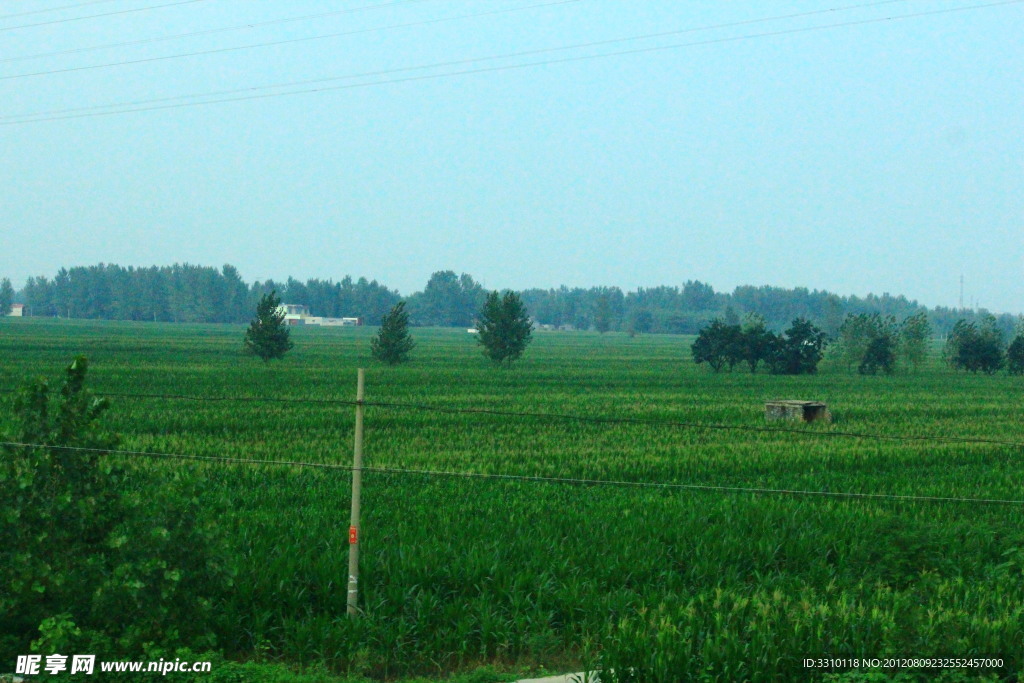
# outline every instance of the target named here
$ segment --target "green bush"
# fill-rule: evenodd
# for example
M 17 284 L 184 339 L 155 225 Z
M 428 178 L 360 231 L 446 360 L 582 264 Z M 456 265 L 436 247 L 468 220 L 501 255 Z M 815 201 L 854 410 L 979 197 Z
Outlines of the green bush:
M 168 647 L 184 643 L 212 647 L 213 598 L 225 588 L 229 575 L 215 560 L 213 531 L 199 520 L 187 494 L 188 482 L 156 482 L 99 451 L 116 447 L 120 438 L 102 427 L 100 419 L 110 406 L 85 388 L 87 360 L 80 356 L 68 367 L 60 390 L 54 397 L 45 379 L 29 383 L 11 405 L 15 427 L 7 440 L 32 446 L 5 446 L 0 455 L 0 585 L 6 588 L 0 595 L 0 660 L 14 661 L 16 654 L 42 650 L 92 652 L 121 656 L 141 652 L 149 642 Z

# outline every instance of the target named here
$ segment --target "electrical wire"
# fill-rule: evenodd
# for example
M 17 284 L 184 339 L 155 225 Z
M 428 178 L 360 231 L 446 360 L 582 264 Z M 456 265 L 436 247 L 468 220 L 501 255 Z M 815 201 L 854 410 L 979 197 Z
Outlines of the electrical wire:
M 438 79 L 459 76 L 515 70 L 548 65 L 563 64 L 622 56 L 643 54 L 690 47 L 695 47 L 796 34 L 815 31 L 896 21 L 1017 4 L 1024 0 L 1004 0 L 996 2 L 868 19 L 758 33 L 699 41 L 545 60 L 398 78 L 376 80 L 359 83 L 311 88 L 275 93 L 254 94 L 201 101 L 149 106 L 134 106 L 151 102 L 215 96 L 222 93 L 189 95 L 128 103 L 118 103 L 91 107 L 11 115 L 2 118 L 23 120 L 0 120 L 0 125 L 14 125 L 162 110 L 308 94 L 367 87 Z M 525 55 L 573 48 L 577 45 L 524 52 L 379 71 L 240 89 L 232 92 L 250 92 L 262 89 L 282 88 L 317 82 L 325 82 L 382 75 L 448 66 L 479 61 L 512 58 Z M 107 111 L 94 111 L 94 109 L 124 107 Z
M 497 59 L 504 59 L 572 49 L 579 49 L 629 41 L 639 40 L 678 34 L 725 28 L 757 23 L 803 17 L 817 14 L 849 10 L 906 1 L 907 0 L 883 0 L 883 1 L 787 15 L 781 15 L 737 22 L 728 23 L 613 39 L 485 57 L 464 59 L 421 66 L 404 67 L 397 69 L 359 74 L 292 81 L 237 89 L 214 91 L 198 94 L 139 100 L 110 104 L 0 116 L 0 119 L 23 118 L 54 115 L 103 109 L 114 107 L 127 107 L 190 99 L 214 97 L 291 87 L 414 70 L 443 67 Z
M 0 20 L 4 20 L 18 17 L 57 11 L 67 9 L 71 9 L 90 5 L 106 3 L 114 0 L 91 0 L 87 2 L 83 2 L 71 5 L 67 5 L 45 9 L 35 10 L 0 16 Z
M 475 18 L 512 12 L 580 2 L 582 0 L 556 0 L 549 2 L 512 8 L 460 15 L 449 17 L 376 27 L 265 42 L 182 53 L 114 62 L 19 74 L 0 76 L 0 81 L 113 67 L 224 53 L 252 49 L 356 35 L 366 33 L 428 25 L 471 18 Z
M 385 467 L 356 467 L 340 464 L 264 459 L 253 459 L 142 451 L 137 451 L 0 441 L 0 446 L 25 449 L 42 449 L 96 454 L 177 459 L 236 464 L 265 465 L 336 470 L 351 472 L 356 471 L 430 477 L 460 478 L 554 484 L 671 490 L 682 490 L 740 494 L 800 496 L 857 500 L 879 500 L 905 502 L 946 503 L 998 505 L 1024 505 L 1024 500 L 1012 499 L 891 494 L 732 486 L 615 480 L 465 472 Z
M 383 8 L 416 2 L 423 2 L 427 0 L 396 0 L 391 2 L 307 15 L 303 15 L 205 30 L 147 38 L 117 43 L 113 43 L 41 53 L 11 57 L 0 58 L 0 63 L 29 60 L 33 59 L 124 47 L 168 41 L 191 37 L 234 31 L 250 29 L 270 25 L 293 22 Z
M 130 9 L 121 10 L 99 14 L 55 20 L 9 27 L 0 27 L 0 32 L 20 29 L 37 27 L 91 19 L 123 14 L 140 12 L 168 7 L 204 2 L 206 0 L 176 0 L 178 1 L 162 4 Z
M 963 437 L 939 435 L 906 435 L 843 431 L 829 431 L 779 427 L 769 427 L 630 417 L 593 416 L 564 413 L 536 412 L 522 412 L 483 408 L 463 408 L 411 403 L 379 401 L 362 401 L 328 398 L 307 398 L 216 396 L 197 396 L 178 394 L 144 394 L 95 391 L 95 395 L 108 398 L 180 400 L 202 402 L 226 402 L 358 406 L 392 409 L 400 409 L 449 414 L 479 415 L 550 420 L 561 420 L 603 424 L 645 425 L 654 427 L 681 428 L 716 431 L 736 431 L 773 434 L 791 434 L 821 438 L 833 437 L 910 442 L 933 442 L 972 445 L 993 445 L 1024 449 L 1024 442 L 980 437 Z M 4 388 L 0 393 L 12 394 L 18 390 Z
M 860 432 L 836 431 L 824 431 L 779 427 L 767 427 L 671 420 L 601 416 L 589 416 L 565 413 L 523 412 L 482 408 L 463 408 L 399 402 L 373 401 L 362 401 L 363 406 L 391 409 L 402 409 L 449 414 L 487 415 L 507 417 L 574 421 L 605 424 L 636 424 L 663 427 L 678 427 L 709 430 L 794 434 L 818 437 L 836 437 L 904 441 L 926 441 L 951 443 L 995 445 L 1024 448 L 1024 442 L 976 437 L 963 437 L 936 435 L 895 435 Z M 133 399 L 146 398 L 221 402 L 230 401 L 246 402 L 319 404 L 352 406 L 361 405 L 358 401 L 341 399 L 251 397 L 201 397 L 166 394 L 125 394 L 97 392 L 100 396 Z

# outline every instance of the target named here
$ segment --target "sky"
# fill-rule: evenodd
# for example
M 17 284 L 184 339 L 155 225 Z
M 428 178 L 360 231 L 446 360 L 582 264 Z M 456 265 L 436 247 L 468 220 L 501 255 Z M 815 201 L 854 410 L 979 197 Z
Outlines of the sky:
M 3 0 L 0 7 L 0 272 L 20 288 L 27 277 L 78 265 L 234 264 L 246 280 L 368 277 L 407 294 L 421 290 L 435 270 L 467 272 L 490 289 L 604 285 L 632 289 L 700 280 L 723 292 L 745 284 L 823 289 L 842 294 L 901 294 L 930 306 L 958 306 L 963 275 L 965 305 L 1018 314 L 1024 304 L 1024 1 L 972 0 L 657 1 L 593 0 Z

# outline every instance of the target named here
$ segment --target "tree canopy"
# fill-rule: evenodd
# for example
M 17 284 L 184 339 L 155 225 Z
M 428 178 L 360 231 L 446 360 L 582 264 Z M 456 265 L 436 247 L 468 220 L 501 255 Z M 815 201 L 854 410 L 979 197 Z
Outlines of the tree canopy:
M 770 371 L 774 374 L 798 375 L 803 374 L 815 374 L 827 343 L 825 333 L 807 319 L 796 318 L 782 336 L 776 339 L 774 352 L 770 361 Z
M 903 357 L 907 364 L 917 370 L 923 363 L 927 355 L 928 342 L 932 334 L 932 327 L 925 312 L 921 311 L 904 319 L 901 325 L 899 333 L 899 347 Z
M 308 305 L 313 315 L 328 317 L 358 317 L 373 321 L 381 318 L 401 299 L 399 293 L 373 280 L 345 276 L 339 281 L 318 279 L 252 282 L 247 284 L 231 264 L 218 268 L 188 264 L 138 268 L 100 264 L 60 270 L 54 277 L 31 277 L 14 296 L 36 316 L 176 322 L 247 322 L 261 295 L 275 290 L 284 303 Z M 929 309 L 900 295 L 841 296 L 826 291 L 768 286 L 738 286 L 730 292 L 716 291 L 710 284 L 690 279 L 679 286 L 663 285 L 626 292 L 615 286 L 580 288 L 528 289 L 518 292 L 537 324 L 612 331 L 695 334 L 716 317 L 724 317 L 727 324 L 737 324 L 745 314 L 756 313 L 764 320 L 766 329 L 778 333 L 797 317 L 815 320 L 827 334 L 835 338 L 848 315 L 874 315 L 904 320 L 925 315 L 932 331 L 946 335 L 960 317 L 979 324 L 987 312 L 938 307 Z M 486 297 L 486 291 L 471 275 L 443 269 L 432 274 L 423 290 L 405 298 L 411 325 L 470 326 Z M 1004 313 L 996 320 L 1004 335 L 1011 338 L 1015 317 Z M 917 364 L 910 356 L 901 333 L 897 354 L 916 368 Z M 851 371 L 859 365 L 860 356 L 848 365 Z
M 742 331 L 739 325 L 728 325 L 723 320 L 715 319 L 700 331 L 691 348 L 691 354 L 695 363 L 699 365 L 706 362 L 716 373 L 728 365 L 730 371 L 740 357 Z
M 485 355 L 496 364 L 510 364 L 521 357 L 532 338 L 532 324 L 525 306 L 519 296 L 513 292 L 506 292 L 503 296 L 495 291 L 488 294 L 477 319 L 478 343 L 483 346 Z
M 1020 375 L 1024 374 L 1024 334 L 1018 334 L 1009 345 L 1006 356 L 1008 373 L 1012 375 Z
M 696 364 L 707 363 L 716 373 L 726 367 L 731 371 L 737 363 L 746 363 L 751 372 L 755 372 L 759 363 L 764 362 L 772 374 L 815 374 L 826 343 L 824 333 L 810 322 L 801 318 L 796 318 L 783 336 L 775 335 L 767 330 L 763 320 L 756 316 L 748 316 L 744 324 L 730 324 L 721 319 L 715 319 L 702 329 L 691 348 L 691 353 Z
M 408 355 L 416 345 L 408 331 L 409 314 L 405 311 L 405 302 L 400 300 L 382 320 L 380 329 L 371 341 L 371 351 L 374 358 L 390 365 L 399 364 L 408 360 Z
M 948 339 L 944 351 L 945 358 L 952 367 L 973 373 L 980 372 L 991 375 L 1002 368 L 1005 363 L 1002 334 L 996 324 L 994 318 L 983 319 L 981 325 L 963 320 L 958 321 Z
M 289 337 L 289 331 L 285 321 L 285 312 L 280 308 L 281 302 L 274 291 L 262 296 L 256 310 L 256 314 L 245 334 L 244 341 L 245 350 L 267 362 L 272 359 L 279 359 L 294 346 Z
M 453 271 L 447 270 L 433 273 L 422 292 L 409 297 L 409 310 L 411 319 L 418 325 L 467 327 L 472 325 L 478 311 L 485 300 L 486 294 L 485 290 L 467 274 L 458 275 Z
M 0 282 L 0 316 L 8 315 L 11 311 L 14 297 L 14 291 L 11 282 L 8 278 L 3 278 Z

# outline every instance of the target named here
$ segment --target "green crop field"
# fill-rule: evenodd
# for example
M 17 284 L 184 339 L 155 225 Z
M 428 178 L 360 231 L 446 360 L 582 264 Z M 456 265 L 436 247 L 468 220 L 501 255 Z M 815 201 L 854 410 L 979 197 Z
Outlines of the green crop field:
M 105 455 L 146 473 L 148 485 L 185 492 L 198 522 L 217 530 L 233 583 L 215 595 L 210 625 L 218 650 L 235 659 L 262 658 L 381 678 L 415 674 L 440 675 L 484 665 L 572 670 L 601 667 L 638 680 L 797 681 L 868 672 L 864 665 L 805 669 L 804 658 L 1000 658 L 999 668 L 946 668 L 947 681 L 983 675 L 1014 681 L 1024 670 L 1024 504 L 868 499 L 684 489 L 652 489 L 367 471 L 364 476 L 359 619 L 345 616 L 351 474 L 347 471 Z M 281 361 L 267 364 L 241 354 L 242 326 L 7 320 L 0 325 L 0 389 L 10 390 L 36 375 L 55 379 L 76 353 L 90 360 L 89 386 L 113 400 L 105 423 L 123 436 L 123 450 L 351 465 L 354 409 L 325 399 L 354 400 L 357 367 L 366 367 L 366 401 L 546 414 L 515 416 L 371 406 L 366 409 L 365 465 L 371 467 L 738 487 L 1024 501 L 1024 449 L 1012 445 L 827 436 L 837 431 L 892 436 L 946 436 L 1024 442 L 1024 382 L 1018 377 L 957 374 L 933 360 L 919 373 L 865 378 L 826 363 L 816 376 L 785 377 L 741 372 L 714 374 L 690 362 L 688 337 L 539 333 L 522 360 L 509 369 L 492 367 L 465 330 L 413 329 L 418 345 L 408 366 L 384 367 L 369 360 L 370 329 L 296 329 L 294 349 Z M 763 403 L 776 397 L 826 400 L 836 418 L 832 425 L 797 426 L 803 433 L 698 428 L 661 421 L 764 428 Z M 209 401 L 124 395 L 317 399 L 313 402 Z M 934 680 L 939 670 L 902 666 L 907 679 Z M 560 419 L 549 414 L 634 419 L 632 423 Z

